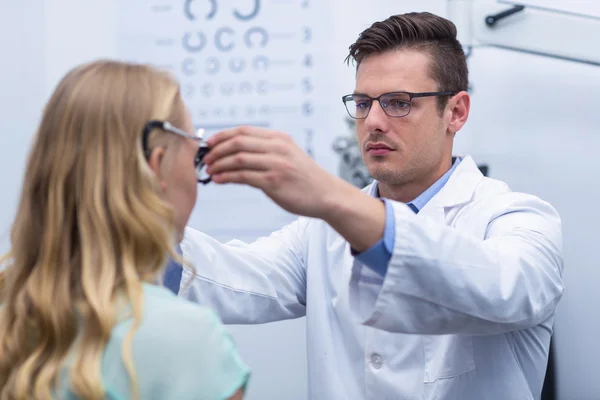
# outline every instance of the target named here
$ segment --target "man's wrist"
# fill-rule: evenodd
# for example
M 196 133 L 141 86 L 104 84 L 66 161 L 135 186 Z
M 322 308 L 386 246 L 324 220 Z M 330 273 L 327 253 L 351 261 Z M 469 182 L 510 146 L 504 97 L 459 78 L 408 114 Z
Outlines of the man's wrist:
M 340 179 L 331 185 L 328 195 L 324 197 L 322 212 L 320 217 L 345 238 L 356 252 L 361 252 L 366 250 L 382 239 L 385 225 L 385 216 L 386 212 L 384 203 L 346 182 Z

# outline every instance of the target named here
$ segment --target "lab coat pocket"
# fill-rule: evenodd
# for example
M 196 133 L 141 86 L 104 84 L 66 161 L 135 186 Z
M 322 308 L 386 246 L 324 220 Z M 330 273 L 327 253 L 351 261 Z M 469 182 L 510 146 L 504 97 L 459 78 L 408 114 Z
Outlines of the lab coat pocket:
M 433 336 L 424 336 L 424 356 L 425 360 L 424 383 L 432 383 L 442 379 L 452 378 L 470 371 L 475 368 L 475 364 L 473 350 L 472 337 L 467 335 L 437 335 Z

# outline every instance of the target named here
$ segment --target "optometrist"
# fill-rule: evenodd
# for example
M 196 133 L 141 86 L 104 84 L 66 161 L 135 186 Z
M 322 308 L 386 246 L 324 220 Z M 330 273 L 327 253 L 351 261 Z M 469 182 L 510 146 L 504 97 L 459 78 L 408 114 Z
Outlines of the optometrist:
M 184 257 L 197 266 L 197 276 L 184 267 L 179 296 L 216 308 L 226 324 L 253 324 L 307 316 L 309 395 L 311 399 L 429 399 L 452 400 L 477 399 L 495 400 L 540 398 L 546 369 L 555 311 L 563 293 L 563 266 L 561 220 L 554 207 L 534 195 L 514 192 L 503 182 L 483 176 L 471 156 L 456 157 L 452 155 L 454 137 L 467 121 L 470 107 L 466 61 L 452 22 L 426 12 L 393 16 L 366 29 L 351 47 L 349 57 L 357 63 L 355 92 L 342 98 L 349 114 L 357 120 L 357 135 L 365 163 L 376 182 L 361 190 L 323 170 L 284 133 L 252 127 L 239 127 L 218 133 L 207 140 L 211 149 L 204 159 L 216 184 L 239 183 L 259 188 L 281 207 L 302 217 L 275 233 L 248 244 L 237 241 L 223 244 L 189 227 L 181 244 Z

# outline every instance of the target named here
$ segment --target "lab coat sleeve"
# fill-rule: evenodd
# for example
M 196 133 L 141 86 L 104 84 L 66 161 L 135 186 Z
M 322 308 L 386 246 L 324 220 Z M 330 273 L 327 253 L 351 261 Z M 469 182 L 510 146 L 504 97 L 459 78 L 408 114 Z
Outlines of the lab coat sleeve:
M 361 322 L 369 326 L 392 332 L 423 334 L 495 334 L 535 326 L 552 316 L 563 292 L 562 271 L 563 267 L 561 225 L 559 216 L 550 205 L 532 196 L 508 193 L 496 202 L 498 209 L 490 214 L 484 239 L 468 235 L 450 226 L 443 225 L 427 217 L 418 217 L 404 204 L 394 203 L 396 233 L 393 253 L 384 278 L 360 262 L 354 263 L 350 285 L 351 306 Z
M 306 279 L 303 243 L 307 220 L 299 219 L 279 231 L 249 244 L 239 241 L 222 243 L 201 232 L 188 227 L 185 231 L 184 238 L 181 244 L 184 260 L 194 268 L 184 267 L 183 271 L 179 296 L 212 308 L 217 311 L 223 322 L 227 324 L 253 324 L 300 317 L 305 315 L 306 299 Z
M 358 253 L 352 249 L 351 250 L 352 255 L 358 260 L 380 274 L 381 276 L 385 276 L 390 259 L 392 254 L 395 237 L 395 221 L 394 210 L 391 201 L 383 200 L 386 208 L 386 217 L 383 238 L 373 246 L 362 253 Z

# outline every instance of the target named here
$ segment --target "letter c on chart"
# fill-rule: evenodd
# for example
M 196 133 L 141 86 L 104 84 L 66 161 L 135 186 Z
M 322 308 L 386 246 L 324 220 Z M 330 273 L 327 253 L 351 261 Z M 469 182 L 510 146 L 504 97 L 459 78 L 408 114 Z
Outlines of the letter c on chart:
M 183 61 L 182 65 L 182 69 L 183 73 L 187 76 L 191 76 L 195 74 L 196 72 L 196 64 L 194 59 L 189 57 L 188 57 Z
M 224 42 L 223 37 L 226 33 L 233 37 L 234 32 L 231 28 L 227 27 L 219 28 L 215 34 L 215 44 L 218 49 L 225 52 L 232 50 L 234 46 L 235 42 L 232 38 L 229 42 Z
M 252 86 L 250 82 L 244 81 L 239 84 L 239 93 L 242 94 L 251 93 L 252 91 Z
M 196 19 L 196 15 L 192 12 L 192 2 L 196 0 L 185 0 L 184 5 L 184 13 L 187 19 L 193 21 Z M 206 19 L 209 20 L 213 18 L 216 14 L 218 8 L 217 7 L 217 0 L 207 0 L 210 4 L 211 8 L 209 12 L 206 16 Z
M 228 96 L 232 95 L 234 91 L 234 85 L 229 83 L 222 83 L 220 89 L 221 94 Z
M 205 83 L 202 87 L 201 90 L 203 94 L 207 97 L 211 97 L 212 96 L 214 91 L 214 87 L 209 83 Z
M 260 27 L 255 27 L 248 29 L 244 36 L 245 42 L 248 48 L 253 48 L 255 45 L 253 37 L 256 36 L 260 36 L 259 40 L 258 45 L 264 48 L 267 44 L 269 36 L 267 32 L 264 28 Z
M 260 9 L 260 0 L 254 0 L 254 6 L 253 10 L 249 13 L 244 15 L 242 14 L 236 9 L 233 14 L 239 20 L 243 21 L 247 21 L 252 19 L 256 17 Z
M 192 52 L 199 52 L 205 47 L 206 43 L 206 39 L 205 35 L 201 32 L 196 32 L 197 39 L 197 43 L 192 43 L 192 33 L 186 31 L 183 38 L 183 46 L 187 51 Z
M 212 75 L 216 74 L 219 70 L 220 68 L 220 64 L 219 60 L 215 57 L 210 57 L 210 58 L 206 60 L 206 71 L 207 73 Z
M 257 93 L 262 94 L 266 94 L 268 90 L 268 82 L 263 80 L 257 82 L 256 89 Z
M 231 58 L 229 62 L 229 66 L 231 71 L 235 73 L 239 73 L 243 71 L 245 67 L 245 62 L 243 58 Z
M 208 15 L 207 13 L 206 19 L 209 20 L 210 20 L 215 17 L 217 10 L 217 0 L 209 0 L 209 1 L 211 5 L 211 10 Z
M 191 8 L 191 4 L 193 0 L 185 0 L 184 5 L 184 13 L 187 19 L 192 20 L 192 21 L 195 20 L 195 15 L 192 13 Z
M 184 96 L 185 98 L 189 98 L 193 96 L 195 92 L 195 87 L 191 84 L 187 84 L 183 86 L 183 90 Z
M 262 55 L 260 55 L 253 58 L 253 66 L 255 70 L 267 70 L 268 68 L 269 60 L 266 56 Z

